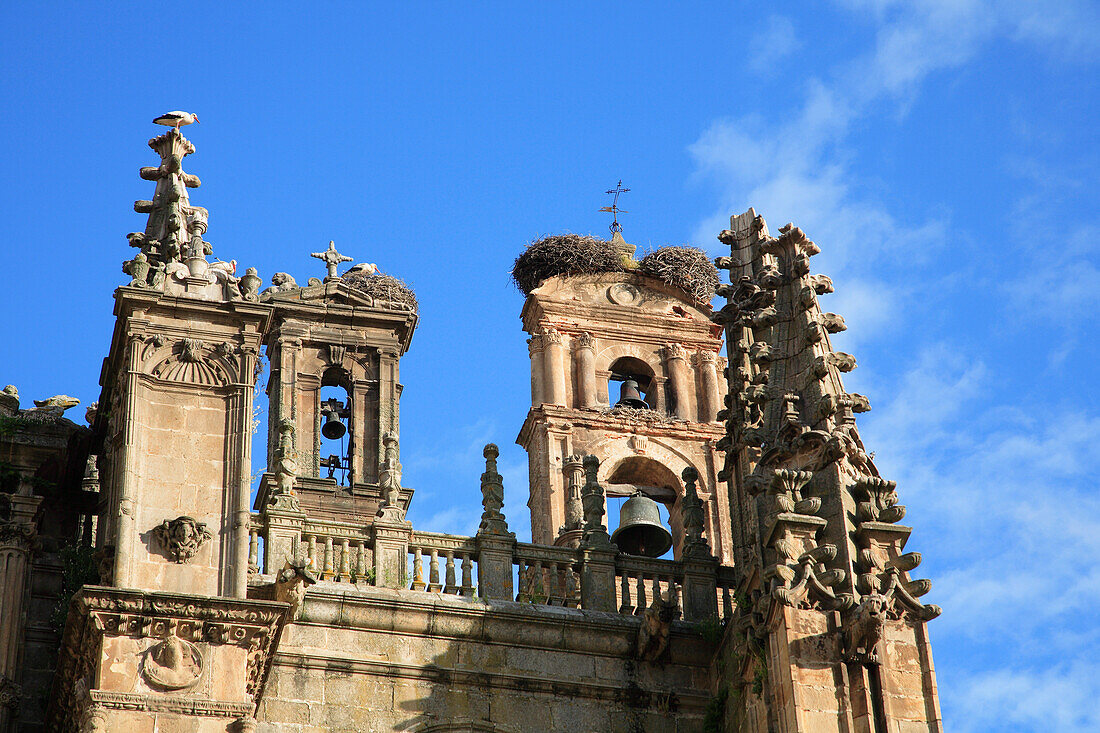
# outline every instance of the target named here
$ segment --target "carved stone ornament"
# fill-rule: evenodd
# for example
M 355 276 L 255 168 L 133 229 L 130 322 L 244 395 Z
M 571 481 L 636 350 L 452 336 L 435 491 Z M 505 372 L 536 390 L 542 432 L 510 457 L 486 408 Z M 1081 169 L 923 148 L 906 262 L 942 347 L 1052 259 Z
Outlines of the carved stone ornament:
M 844 640 L 844 655 L 847 660 L 870 664 L 878 664 L 879 658 L 876 649 L 878 643 L 882 637 L 885 624 L 888 599 L 878 593 L 867 595 L 853 611 L 845 627 Z
M 636 286 L 626 283 L 618 283 L 609 287 L 607 294 L 608 299 L 612 302 L 623 306 L 633 305 L 639 302 L 641 298 L 641 292 Z
M 679 588 L 675 586 L 658 594 L 648 608 L 644 611 L 637 639 L 636 658 L 641 661 L 652 662 L 658 661 L 666 652 L 668 647 L 671 624 L 678 614 L 679 610 L 678 596 Z
M 203 671 L 203 660 L 200 650 L 192 643 L 171 634 L 161 642 L 148 650 L 143 663 L 142 672 L 145 679 L 153 685 L 166 690 L 178 690 L 193 686 L 200 678 Z
M 276 576 L 275 591 L 276 600 L 289 604 L 290 608 L 291 618 L 295 620 L 299 618 L 308 587 L 316 583 L 317 578 L 310 568 L 309 559 L 305 557 L 289 558 Z
M 171 557 L 178 563 L 185 563 L 195 556 L 204 543 L 211 539 L 212 535 L 205 523 L 199 522 L 190 516 L 181 516 L 174 520 L 166 520 L 160 525 L 153 529 L 152 533 Z

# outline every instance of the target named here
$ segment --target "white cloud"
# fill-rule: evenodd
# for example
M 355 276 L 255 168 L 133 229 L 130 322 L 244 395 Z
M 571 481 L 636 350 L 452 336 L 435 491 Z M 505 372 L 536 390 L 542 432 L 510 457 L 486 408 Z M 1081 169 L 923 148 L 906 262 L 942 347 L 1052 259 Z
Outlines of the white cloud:
M 753 36 L 748 45 L 749 58 L 748 63 L 750 69 L 758 73 L 768 73 L 774 70 L 775 65 L 795 51 L 800 46 L 792 21 L 785 16 L 771 15 L 766 20 L 764 24 Z

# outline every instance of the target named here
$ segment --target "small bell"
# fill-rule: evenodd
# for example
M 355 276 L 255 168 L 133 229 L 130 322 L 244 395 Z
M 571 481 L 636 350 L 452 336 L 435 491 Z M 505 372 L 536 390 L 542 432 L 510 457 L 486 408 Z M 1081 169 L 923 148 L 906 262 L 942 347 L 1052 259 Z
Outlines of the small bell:
M 343 406 L 340 402 L 334 399 L 329 399 L 322 403 L 322 413 L 325 417 L 325 422 L 321 430 L 322 434 L 325 438 L 334 440 L 343 437 L 346 433 L 346 427 L 341 420 L 341 416 L 344 411 Z
M 642 398 L 637 381 L 629 377 L 622 383 L 619 401 L 614 406 L 624 406 L 639 409 L 647 409 L 649 406 Z
M 672 537 L 661 521 L 659 509 L 656 502 L 638 492 L 622 505 L 620 512 L 620 524 L 613 534 L 611 539 L 624 553 L 649 557 L 659 557 L 669 550 L 672 545 Z

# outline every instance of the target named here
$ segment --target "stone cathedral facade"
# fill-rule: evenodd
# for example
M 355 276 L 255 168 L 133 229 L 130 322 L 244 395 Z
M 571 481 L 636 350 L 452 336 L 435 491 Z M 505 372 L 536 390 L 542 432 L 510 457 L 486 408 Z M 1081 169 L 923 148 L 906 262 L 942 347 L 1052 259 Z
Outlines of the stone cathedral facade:
M 256 270 L 212 259 L 207 211 L 189 201 L 200 180 L 183 169 L 193 146 L 176 128 L 149 141 L 160 162 L 139 172 L 155 191 L 134 208 L 148 217 L 144 231 L 129 234 L 128 281 L 114 291 L 116 325 L 101 372 L 102 393 L 80 426 L 64 415 L 77 401 L 62 395 L 23 408 L 15 386 L 0 392 L 0 730 L 87 733 L 393 731 L 691 731 L 912 733 L 943 730 L 926 625 L 940 610 L 921 601 L 931 582 L 913 575 L 922 557 L 906 548 L 910 533 L 894 483 L 879 474 L 858 433 L 854 415 L 869 409 L 868 398 L 845 391 L 841 378 L 856 362 L 829 345 L 844 319 L 818 307 L 833 283 L 809 270 L 817 246 L 791 224 L 774 236 L 751 209 L 717 236 L 732 252 L 714 263 L 730 277 L 717 288 L 723 307 L 638 264 L 618 232 L 609 244 L 617 252 L 610 265 L 543 276 L 527 290 L 521 325 L 530 336 L 532 406 L 516 440 L 529 452 L 532 543 L 519 542 L 508 527 L 495 445 L 486 445 L 484 474 L 453 479 L 480 483 L 484 514 L 474 537 L 434 533 L 405 519 L 413 493 L 400 482 L 400 367 L 418 323 L 417 299 L 401 282 L 368 264 L 350 266 L 334 246 L 314 254 L 328 274 L 302 284 L 279 272 L 265 290 Z M 263 368 L 267 356 L 267 469 L 254 492 L 250 475 L 255 388 Z M 606 522 L 607 496 L 627 497 L 640 514 L 625 515 L 613 542 Z

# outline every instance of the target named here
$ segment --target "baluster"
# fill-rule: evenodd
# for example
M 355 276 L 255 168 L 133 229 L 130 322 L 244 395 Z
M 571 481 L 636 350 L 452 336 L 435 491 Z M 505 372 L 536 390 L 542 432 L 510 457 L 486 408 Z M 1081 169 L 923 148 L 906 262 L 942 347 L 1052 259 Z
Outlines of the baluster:
M 651 598 L 655 601 L 659 600 L 661 596 L 661 591 L 660 576 L 656 574 L 652 575 L 651 590 Z
M 433 548 L 430 552 L 429 583 L 428 592 L 438 593 L 442 588 L 440 580 L 438 549 Z
M 577 598 L 576 585 L 576 572 L 573 568 L 572 561 L 565 569 L 565 605 L 568 605 L 570 609 L 575 609 L 580 602 L 580 598 Z
M 733 619 L 733 610 L 730 590 L 728 586 L 721 587 L 722 595 L 723 619 Z
M 544 566 L 541 560 L 536 560 L 531 592 L 532 602 L 542 604 L 547 604 L 549 594 L 546 582 Z
M 320 569 L 317 561 L 317 556 L 316 535 L 309 535 L 307 541 L 308 557 L 311 569 L 316 572 Z
M 675 583 L 676 579 L 673 575 L 668 578 L 670 594 L 675 600 L 676 604 L 676 609 L 674 618 L 679 619 L 683 617 L 682 584 Z
M 469 552 L 461 552 L 462 580 L 462 586 L 460 591 L 463 596 L 472 597 L 474 593 L 472 574 L 473 563 Z
M 530 598 L 527 580 L 530 564 L 520 557 L 517 562 L 517 566 L 518 570 L 517 577 L 518 590 L 516 598 L 516 602 L 529 602 Z M 528 569 L 525 571 L 525 564 Z
M 361 582 L 367 578 L 366 561 L 366 544 L 363 540 L 359 540 L 356 546 L 356 582 Z
M 547 605 L 561 605 L 560 582 L 560 575 L 559 564 L 555 561 L 551 561 L 547 573 L 548 584 L 547 593 Z
M 259 534 L 258 529 L 250 529 L 249 550 L 249 556 L 248 560 L 250 572 L 254 568 L 257 573 L 259 570 Z
M 342 540 L 341 552 L 340 573 L 342 581 L 350 582 L 351 578 L 350 547 L 350 541 L 347 537 Z
M 619 613 L 629 615 L 634 613 L 634 607 L 631 603 L 630 586 L 630 577 L 628 572 L 624 571 L 620 575 L 621 585 L 620 590 L 621 598 Z
M 334 563 L 333 540 L 332 536 L 325 536 L 324 559 L 324 565 L 323 574 L 325 579 L 332 579 L 334 575 Z
M 646 592 L 643 572 L 639 572 L 635 574 L 636 588 L 636 605 L 634 613 L 637 615 L 641 615 L 647 607 Z
M 455 565 L 454 550 L 446 550 L 445 555 L 445 582 L 444 593 L 454 594 L 458 592 L 456 584 Z
M 426 587 L 423 576 L 422 561 L 422 550 L 420 546 L 416 546 L 414 554 L 413 567 L 413 577 L 412 590 L 417 591 L 423 591 Z

